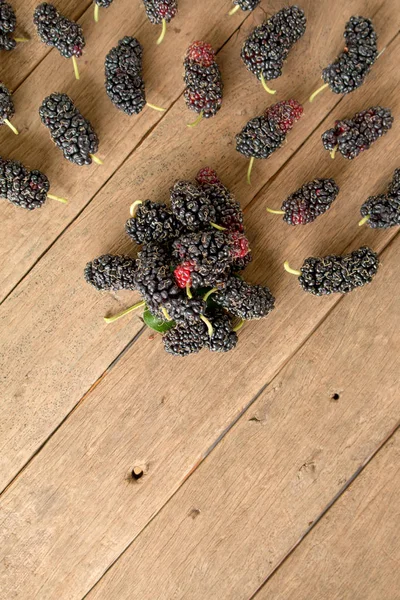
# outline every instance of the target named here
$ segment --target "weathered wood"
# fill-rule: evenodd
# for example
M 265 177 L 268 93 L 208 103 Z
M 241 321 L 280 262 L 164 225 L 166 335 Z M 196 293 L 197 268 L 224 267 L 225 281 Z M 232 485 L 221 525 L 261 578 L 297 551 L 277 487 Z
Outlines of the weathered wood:
M 0 250 L 0 279 L 1 299 L 7 294 L 90 201 L 154 126 L 163 118 L 163 114 L 146 107 L 140 114 L 129 117 L 113 107 L 104 90 L 104 61 L 106 53 L 125 35 L 134 34 L 144 46 L 144 77 L 148 102 L 168 109 L 183 90 L 182 61 L 187 47 L 197 36 L 206 38 L 217 48 L 223 45 L 245 17 L 227 20 L 225 8 L 210 0 L 200 3 L 187 2 L 171 24 L 170 29 L 161 47 L 155 44 L 160 29 L 149 22 L 138 0 L 133 6 L 132 0 L 120 0 L 101 14 L 101 22 L 94 24 L 92 4 L 80 19 L 85 33 L 87 44 L 84 57 L 78 61 L 82 79 L 76 82 L 71 62 L 61 58 L 58 52 L 50 52 L 15 93 L 16 110 L 15 123 L 20 128 L 20 136 L 15 136 L 4 126 L 0 131 L 1 156 L 17 159 L 33 168 L 40 168 L 48 175 L 54 193 L 69 199 L 68 206 L 48 201 L 43 208 L 29 213 L 6 202 L 0 202 L 0 217 L 3 233 Z M 79 167 L 65 160 L 50 138 L 48 130 L 42 124 L 38 115 L 38 109 L 46 95 L 56 91 L 63 91 L 71 96 L 84 116 L 91 121 L 100 139 L 99 157 L 104 160 L 103 166 Z M 134 193 L 139 172 L 137 167 L 130 174 L 130 187 L 128 202 Z M 166 151 L 171 141 L 171 128 L 162 142 Z M 200 18 L 204 11 L 212 11 L 213 18 L 205 20 Z M 181 119 L 179 129 L 187 136 L 185 121 Z M 185 118 L 193 119 L 193 113 L 186 112 Z
M 400 433 L 398 430 L 368 466 L 309 535 L 272 577 L 256 596 L 256 600 L 270 599 L 279 600 L 341 600 L 346 597 L 355 600 L 398 600 L 400 587 L 400 545 L 398 535 L 400 480 Z
M 101 317 L 108 312 L 116 312 L 137 299 L 130 294 L 101 296 L 86 286 L 82 278 L 82 270 L 86 261 L 104 252 L 127 251 L 130 247 L 123 230 L 129 204 L 134 197 L 162 199 L 179 164 L 180 176 L 193 176 L 199 167 L 205 164 L 198 159 L 197 149 L 213 148 L 206 161 L 219 167 L 228 185 L 232 181 L 244 205 L 252 199 L 244 181 L 246 162 L 234 152 L 231 139 L 224 138 L 225 151 L 207 143 L 212 122 L 203 124 L 193 138 L 193 131 L 187 139 L 192 139 L 187 158 L 183 146 L 168 149 L 162 145 L 185 121 L 189 113 L 183 105 L 174 107 L 162 122 L 98 195 L 93 203 L 40 262 L 2 307 L 2 320 L 7 325 L 6 364 L 2 371 L 6 398 L 1 427 L 4 443 L 0 470 L 3 485 L 8 482 L 68 413 L 138 331 L 137 317 L 133 317 L 136 326 L 132 328 L 130 319 L 105 327 Z M 333 165 L 328 154 L 321 149 L 318 131 L 306 145 L 307 152 L 296 157 L 296 162 L 286 168 L 276 181 L 261 191 L 248 214 L 248 229 L 255 252 L 255 262 L 248 274 L 261 281 L 280 281 L 286 295 L 287 278 L 282 277 L 280 261 L 295 254 L 299 242 L 317 240 L 317 247 L 305 248 L 304 252 L 323 249 L 326 242 L 325 224 L 330 221 L 335 236 L 341 230 L 336 221 L 338 213 L 345 222 L 342 238 L 334 250 L 343 249 L 357 232 L 352 219 L 357 219 L 357 208 L 352 213 L 336 212 L 336 219 L 325 220 L 304 232 L 290 230 L 283 224 L 266 216 L 264 206 L 260 201 L 266 191 L 279 200 L 308 177 L 320 176 L 334 168 L 338 172 L 352 168 L 339 160 Z M 264 182 L 282 166 L 294 149 L 298 147 L 320 119 L 322 109 L 319 104 L 312 104 L 285 147 L 265 167 L 262 163 L 254 174 Z M 395 50 L 390 47 L 380 59 L 380 77 L 387 76 L 388 84 L 380 93 L 374 73 L 355 98 L 346 100 L 351 114 L 357 104 L 371 97 L 394 99 L 394 89 L 399 77 L 396 67 Z M 303 338 L 296 327 L 279 339 L 292 341 L 287 346 L 283 343 L 280 352 L 275 355 L 269 374 L 290 355 Z M 235 36 L 221 54 L 221 63 L 226 59 L 232 67 L 226 73 L 234 71 L 239 44 Z M 396 134 L 391 133 L 381 148 L 382 184 L 390 166 L 383 151 L 397 146 Z M 389 5 L 385 5 L 374 17 L 385 36 L 391 31 Z M 310 12 L 310 24 L 324 39 L 328 31 L 322 27 L 326 13 L 319 9 Z M 223 123 L 232 135 L 237 127 L 230 123 L 231 106 L 227 110 L 215 119 L 215 126 L 222 136 Z M 371 172 L 370 177 L 361 177 L 359 202 L 371 192 L 376 177 Z M 296 90 L 304 101 L 313 85 L 298 78 Z M 320 304 L 321 312 L 305 324 L 305 336 L 309 333 L 329 304 Z M 261 374 L 255 366 L 250 394 L 258 392 Z M 252 89 L 249 99 L 255 112 L 260 95 Z M 283 76 L 283 92 L 288 95 L 291 85 L 290 76 Z M 307 54 L 316 71 L 313 46 L 309 43 Z M 348 181 L 342 197 L 354 192 L 354 184 Z M 278 317 L 280 337 L 288 327 Z M 268 323 L 259 330 L 262 337 L 272 326 Z M 332 106 L 337 97 L 327 94 L 326 102 Z M 336 29 L 343 28 L 342 17 L 337 17 Z M 274 265 L 276 279 L 272 280 L 268 274 Z M 378 160 L 378 144 L 371 164 Z M 147 358 L 139 361 L 142 369 L 146 367 Z M 243 96 L 236 96 L 236 102 L 243 104 Z M 59 206 L 50 208 L 51 214 L 59 210 Z M 317 164 L 321 164 L 321 171 L 315 172 Z M 209 364 L 215 364 L 216 358 L 212 356 Z M 227 103 L 230 98 L 228 78 Z M 388 233 L 378 238 L 386 241 Z M 287 303 L 288 311 L 296 310 Z M 13 336 L 7 334 L 9 326 Z M 244 70 L 246 79 L 251 76 Z
M 380 283 L 343 299 L 320 327 L 265 390 L 234 428 L 104 577 L 89 595 L 88 600 L 102 599 L 187 598 L 194 600 L 225 598 L 248 599 L 343 485 L 400 420 L 399 377 L 400 341 L 395 333 L 400 325 L 398 296 L 400 285 L 396 276 L 400 254 L 399 236 L 383 254 Z M 334 598 L 355 597 L 334 591 Z M 312 598 L 327 599 L 320 589 Z M 265 598 L 278 598 L 266 588 Z M 306 593 L 295 598 L 310 598 Z M 316 568 L 309 565 L 310 574 Z

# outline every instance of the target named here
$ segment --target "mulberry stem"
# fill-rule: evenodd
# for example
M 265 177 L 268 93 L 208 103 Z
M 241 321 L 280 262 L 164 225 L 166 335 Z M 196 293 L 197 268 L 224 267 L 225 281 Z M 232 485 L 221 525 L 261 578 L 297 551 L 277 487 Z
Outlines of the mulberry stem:
M 309 102 L 311 103 L 317 95 L 329 86 L 329 85 L 330 84 L 326 83 L 319 88 L 313 92 L 309 98 Z
M 217 291 L 219 290 L 217 289 L 219 288 L 215 287 L 211 289 L 203 296 L 203 300 L 206 302 L 211 295 Z
M 18 37 L 14 38 L 14 41 L 18 43 L 22 43 L 29 42 L 30 40 L 30 38 L 29 38 Z
M 240 320 L 232 329 L 233 332 L 236 332 L 240 330 L 243 326 L 245 322 L 245 320 L 244 319 L 240 319 Z
M 188 281 L 186 284 L 186 293 L 188 298 L 191 299 L 193 298 L 192 292 L 191 291 L 190 284 Z
M 91 154 L 89 155 L 93 162 L 99 165 L 103 165 L 103 161 L 95 155 Z
M 213 222 L 210 222 L 210 225 L 218 230 L 222 231 L 226 231 L 228 229 L 224 227 L 217 224 Z
M 250 186 L 251 182 L 251 174 L 255 158 L 251 156 L 247 172 L 247 182 Z
M 158 39 L 157 40 L 157 45 L 160 45 L 164 39 L 167 29 L 167 23 L 165 19 L 162 19 L 162 30 L 160 35 Z
M 72 59 L 75 76 L 75 77 L 78 81 L 80 78 L 78 66 L 77 61 L 75 56 L 73 54 Z
M 161 307 L 161 311 L 166 319 L 168 321 L 172 321 L 172 319 L 169 314 L 165 307 Z
M 260 80 L 263 87 L 267 93 L 272 94 L 270 95 L 276 94 L 276 90 L 272 90 L 272 89 L 267 86 L 269 85 L 267 85 L 263 74 L 261 74 Z
M 272 214 L 281 215 L 281 214 L 285 214 L 285 211 L 272 209 L 268 207 L 267 206 L 266 211 Z
M 369 221 L 370 217 L 370 215 L 367 215 L 361 219 L 358 224 L 360 226 L 362 226 Z
M 99 5 L 95 4 L 94 9 L 94 20 L 97 24 L 99 20 Z
M 19 133 L 18 131 L 8 119 L 4 119 L 3 122 L 12 130 L 14 134 L 19 135 Z
M 145 301 L 141 301 L 136 304 L 121 312 L 111 317 L 104 317 L 104 321 L 107 323 L 111 323 L 128 314 L 133 311 L 134 311 L 140 308 L 145 305 Z
M 51 194 L 48 193 L 47 196 L 49 198 L 56 201 L 60 202 L 64 204 L 67 204 L 68 202 L 68 200 L 64 198 Z
M 240 7 L 241 6 L 237 5 L 231 9 L 228 13 L 229 16 L 231 16 L 235 14 L 240 8 Z
M 288 261 L 285 261 L 284 266 L 285 269 L 288 273 L 299 276 L 301 275 L 301 271 L 297 270 L 291 268 Z
M 201 111 L 195 121 L 192 123 L 187 124 L 187 127 L 193 128 L 199 124 L 203 117 L 203 111 Z
M 334 159 L 337 151 L 338 150 L 338 146 L 335 146 L 330 152 L 331 159 Z
M 138 208 L 142 203 L 142 201 L 140 200 L 136 200 L 138 201 L 133 202 L 130 207 L 130 214 L 133 219 L 134 217 L 135 219 Z
M 160 107 L 156 105 L 152 104 L 148 102 L 147 101 L 146 105 L 154 110 L 161 112 L 165 112 L 167 109 Z
M 206 324 L 208 331 L 208 332 L 210 339 L 213 335 L 214 331 L 214 329 L 211 323 L 204 315 L 200 315 L 200 319 Z

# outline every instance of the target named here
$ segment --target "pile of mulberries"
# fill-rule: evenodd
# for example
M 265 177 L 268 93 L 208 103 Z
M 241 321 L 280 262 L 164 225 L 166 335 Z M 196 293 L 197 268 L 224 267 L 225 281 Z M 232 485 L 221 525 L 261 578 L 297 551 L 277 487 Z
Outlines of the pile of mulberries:
M 93 156 L 98 151 L 99 140 L 90 122 L 84 118 L 74 104 L 72 100 L 68 95 L 59 93 L 53 93 L 44 100 L 39 110 L 39 114 L 42 122 L 50 131 L 51 136 L 54 142 L 62 151 L 65 158 L 79 166 L 91 164 Z
M 320 258 L 309 257 L 304 262 L 300 270 L 299 282 L 304 291 L 319 296 L 335 293 L 347 294 L 357 288 L 370 283 L 377 272 L 379 265 L 379 259 L 377 254 L 369 248 L 365 246 L 344 256 L 339 256 L 333 255 Z
M 81 26 L 77 23 L 60 14 L 54 5 L 47 3 L 42 3 L 34 10 L 34 24 L 36 25 L 38 34 L 42 42 L 57 49 L 64 58 L 81 57 L 85 42 Z
M 186 87 L 184 94 L 185 100 L 189 109 L 199 113 L 202 117 L 209 118 L 215 115 L 220 109 L 222 104 L 223 90 L 223 84 L 220 70 L 215 60 L 215 53 L 211 45 L 201 41 L 198 41 L 191 44 L 188 50 L 184 61 L 185 73 L 184 79 Z
M 352 16 L 346 25 L 344 34 L 345 44 L 345 48 L 335 61 L 322 71 L 322 77 L 325 83 L 329 85 L 330 89 L 337 94 L 346 94 L 351 92 L 361 86 L 375 61 L 378 55 L 377 44 L 377 36 L 372 23 L 369 19 L 359 16 Z
M 400 169 L 395 169 L 391 182 L 386 193 L 369 197 L 365 203 L 361 207 L 360 211 L 363 218 L 359 224 L 367 223 L 370 228 L 387 228 L 400 225 Z
M 259 26 L 255 28 L 245 41 L 241 53 L 242 59 L 248 70 L 252 72 L 258 79 L 266 81 L 278 78 L 282 75 L 283 64 L 294 44 L 304 35 L 306 27 L 306 18 L 302 9 L 296 6 L 292 6 L 281 10 Z
M 117 46 L 111 49 L 107 55 L 105 61 L 105 85 L 107 94 L 114 105 L 119 109 L 129 115 L 140 113 L 146 104 L 145 93 L 145 85 L 142 76 L 142 58 L 143 50 L 141 45 L 136 38 L 127 36 L 120 40 Z
M 16 46 L 16 42 L 11 36 L 15 29 L 16 25 L 16 18 L 15 13 L 11 5 L 4 0 L 0 0 L 0 50 L 6 50 L 8 51 L 14 49 Z
M 339 192 L 339 188 L 333 179 L 315 179 L 305 184 L 299 189 L 290 195 L 283 203 L 280 211 L 266 209 L 270 212 L 279 214 L 283 214 L 283 220 L 290 225 L 302 225 L 310 223 L 329 209 Z
M 16 206 L 30 210 L 33 210 L 42 206 L 46 200 L 50 186 L 49 181 L 45 174 L 37 170 L 29 171 L 22 163 L 12 160 L 6 160 L 0 157 L 0 194 L 2 198 L 6 199 Z
M 322 141 L 325 149 L 331 151 L 331 156 L 334 157 L 336 151 L 339 151 L 343 157 L 350 160 L 356 158 L 361 152 L 370 148 L 371 144 L 385 134 L 391 129 L 394 119 L 390 110 L 379 106 L 375 106 L 358 113 L 351 119 L 336 121 L 335 126 L 327 131 L 322 136 Z
M 136 259 L 125 256 L 102 255 L 88 264 L 85 269 L 85 280 L 99 290 L 137 290 L 146 305 L 144 321 L 162 334 L 165 351 L 176 356 L 186 356 L 205 348 L 215 352 L 228 352 L 236 346 L 238 339 L 236 331 L 244 320 L 259 319 L 266 316 L 274 307 L 274 299 L 267 287 L 247 283 L 237 275 L 251 260 L 249 244 L 245 234 L 241 207 L 211 168 L 203 168 L 197 175 L 195 182 L 185 181 L 175 182 L 170 191 L 171 206 L 150 201 L 133 203 L 131 216 L 126 225 L 127 234 L 141 247 Z

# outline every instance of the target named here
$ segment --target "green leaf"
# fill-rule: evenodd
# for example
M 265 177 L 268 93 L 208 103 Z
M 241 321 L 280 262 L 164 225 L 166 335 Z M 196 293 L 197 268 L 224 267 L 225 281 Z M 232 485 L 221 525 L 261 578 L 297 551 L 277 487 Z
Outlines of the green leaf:
M 146 325 L 153 330 L 159 333 L 164 333 L 171 329 L 177 324 L 173 321 L 164 321 L 156 317 L 150 312 L 148 308 L 146 308 L 143 313 L 143 319 Z

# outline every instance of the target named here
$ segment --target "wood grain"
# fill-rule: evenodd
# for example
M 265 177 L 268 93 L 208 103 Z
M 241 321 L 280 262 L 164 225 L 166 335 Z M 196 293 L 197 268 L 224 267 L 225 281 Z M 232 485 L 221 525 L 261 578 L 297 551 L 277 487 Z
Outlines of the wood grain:
M 400 545 L 398 537 L 400 478 L 400 431 L 396 432 L 365 470 L 342 496 L 328 513 L 303 542 L 273 576 L 255 597 L 256 600 L 272 599 L 279 600 L 341 600 L 346 597 L 355 600 L 398 600 L 400 587 Z
M 121 321 L 112 327 L 105 327 L 101 317 L 108 312 L 116 312 L 137 299 L 128 294 L 100 295 L 87 287 L 82 278 L 84 263 L 103 252 L 130 251 L 123 229 L 129 204 L 135 197 L 163 199 L 155 188 L 167 190 L 175 164 L 180 166 L 180 176 L 193 176 L 201 165 L 196 148 L 206 149 L 208 132 L 202 127 L 194 137 L 188 158 L 182 145 L 174 146 L 169 154 L 162 143 L 187 117 L 187 109 L 177 104 L 161 123 L 97 196 L 92 203 L 2 306 L 1 318 L 5 325 L 5 365 L 3 370 L 6 401 L 0 428 L 4 445 L 0 460 L 2 484 L 6 484 L 45 440 L 138 331 L 140 324 L 137 319 Z M 295 256 L 302 245 L 302 253 L 327 250 L 326 220 L 303 232 L 289 230 L 284 224 L 267 217 L 262 199 L 267 193 L 280 200 L 308 177 L 322 176 L 324 171 L 345 174 L 343 198 L 354 193 L 354 177 L 358 165 L 345 165 L 339 160 L 333 165 L 328 154 L 321 149 L 319 139 L 322 129 L 331 125 L 334 114 L 310 139 L 292 164 L 286 166 L 274 182 L 263 188 L 247 212 L 248 230 L 254 248 L 255 261 L 248 274 L 254 281 L 280 283 L 275 293 L 294 299 L 286 291 L 294 286 L 282 275 L 281 264 L 285 258 Z M 282 322 L 281 317 L 273 317 L 273 323 L 279 324 L 279 334 L 270 324 L 254 325 L 261 339 L 269 332 L 279 338 L 280 348 L 268 366 L 268 376 L 286 360 L 331 305 L 329 299 L 302 327 L 292 326 L 290 315 L 295 313 L 297 304 L 285 303 L 281 315 L 288 314 L 288 322 Z M 392 43 L 380 59 L 379 79 L 374 73 L 362 89 L 346 101 L 350 114 L 375 94 L 376 101 L 386 97 L 396 104 L 395 85 L 399 78 L 396 62 L 397 41 Z M 358 185 L 359 198 L 353 197 L 352 212 L 337 211 L 330 222 L 333 249 L 340 252 L 357 233 L 361 240 L 368 239 L 369 232 L 360 232 L 355 228 L 358 206 L 372 190 L 376 177 L 372 173 Z M 306 106 L 306 115 L 286 147 L 271 160 L 270 172 L 261 166 L 254 174 L 264 183 L 281 168 L 295 148 L 299 147 L 321 118 L 321 105 Z M 215 147 L 207 157 L 207 162 L 220 155 L 216 165 L 226 176 L 226 183 L 233 186 L 244 206 L 254 197 L 245 190 L 243 159 L 234 152 L 230 141 L 225 140 L 230 156 Z M 396 148 L 398 135 L 395 131 L 387 137 L 378 160 L 379 145 L 374 154 L 366 155 L 372 165 L 377 160 L 382 166 L 380 186 L 384 185 L 396 156 L 394 150 L 389 160 L 382 151 Z M 229 72 L 233 72 L 239 46 L 233 38 L 221 53 L 221 63 L 231 55 Z M 382 32 L 390 32 L 391 8 L 387 5 L 374 16 Z M 255 365 L 247 392 L 254 395 L 265 380 L 265 372 Z M 299 77 L 297 84 L 304 100 L 313 84 Z M 227 128 L 232 127 L 229 108 L 221 117 Z M 261 92 L 248 94 L 254 110 Z M 310 12 L 317 20 L 316 25 L 322 23 L 322 12 Z M 283 85 L 283 93 L 287 94 L 291 84 L 290 76 Z M 238 406 L 232 405 L 225 423 L 236 413 Z M 217 357 L 208 358 L 208 368 L 213 368 Z M 383 233 L 379 238 L 385 244 L 391 234 Z M 328 104 L 336 102 L 338 98 L 326 96 Z M 138 360 L 143 366 L 148 359 L 146 354 Z M 313 57 L 312 47 L 309 43 L 308 56 Z M 238 396 L 239 408 L 246 402 Z M 388 82 L 386 86 L 376 85 L 382 80 Z M 316 27 L 324 36 L 327 30 Z M 176 367 L 170 380 L 173 386 Z M 169 158 L 173 153 L 175 157 L 174 165 Z M 171 359 L 162 355 L 162 363 Z M 235 101 L 244 103 L 241 95 Z M 258 350 L 254 344 L 251 355 Z
M 75 80 L 71 61 L 63 60 L 57 52 L 50 52 L 18 89 L 14 95 L 17 113 L 14 123 L 20 128 L 20 135 L 16 136 L 2 128 L 0 134 L 2 156 L 19 160 L 32 168 L 40 168 L 48 175 L 53 193 L 68 198 L 68 206 L 48 201 L 41 210 L 28 212 L 5 202 L 0 203 L 0 211 L 3 235 L 0 250 L 0 299 L 4 298 L 47 249 L 90 201 L 148 133 L 163 117 L 163 113 L 146 108 L 138 115 L 129 117 L 113 107 L 104 90 L 104 60 L 107 53 L 123 36 L 134 34 L 144 46 L 143 73 L 148 101 L 168 109 L 183 91 L 182 60 L 187 47 L 197 36 L 205 38 L 217 48 L 223 45 L 241 23 L 241 18 L 226 20 L 226 10 L 222 4 L 215 6 L 215 2 L 208 0 L 200 4 L 185 0 L 181 0 L 179 13 L 172 23 L 161 48 L 154 43 L 160 31 L 149 22 L 143 9 L 135 10 L 132 0 L 118 0 L 117 4 L 101 12 L 101 22 L 94 24 L 92 4 L 80 19 L 86 38 L 87 44 L 84 56 L 79 62 L 81 80 Z M 54 146 L 47 130 L 40 121 L 38 110 L 44 98 L 55 90 L 70 94 L 84 116 L 91 121 L 100 139 L 99 156 L 105 161 L 103 166 L 79 167 L 65 160 L 60 150 Z M 134 194 L 138 171 L 130 173 L 130 200 Z M 204 10 L 210 13 L 210 19 L 200 20 Z M 172 138 L 170 130 L 164 144 Z M 184 120 L 179 128 L 184 131 Z
M 342 300 L 321 326 L 265 390 L 237 424 L 161 512 L 102 579 L 89 596 L 87 600 L 188 598 L 192 600 L 225 598 L 248 599 L 312 522 L 400 419 L 399 378 L 400 341 L 394 333 L 400 325 L 399 304 L 396 297 L 400 290 L 396 275 L 400 252 L 399 236 L 383 254 L 380 284 L 350 295 Z M 334 592 L 333 597 L 354 598 Z M 312 597 L 326 600 L 332 596 L 321 595 Z M 265 598 L 277 598 L 267 590 Z

